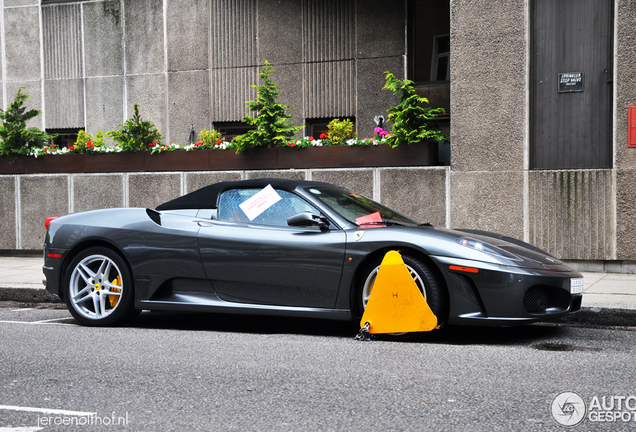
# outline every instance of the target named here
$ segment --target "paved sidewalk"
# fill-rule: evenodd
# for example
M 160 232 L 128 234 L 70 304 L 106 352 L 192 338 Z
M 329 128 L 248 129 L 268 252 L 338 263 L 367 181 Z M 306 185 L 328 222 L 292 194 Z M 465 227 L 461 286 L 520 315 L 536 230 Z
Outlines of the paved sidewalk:
M 52 299 L 44 290 L 42 268 L 44 258 L 36 257 L 0 257 L 0 301 L 51 301 Z M 636 275 L 632 274 L 598 273 L 592 273 L 584 272 L 585 288 L 582 307 L 587 308 L 622 309 L 636 310 Z
M 583 272 L 585 289 L 583 298 L 582 307 L 597 307 L 613 309 L 629 309 L 636 310 L 636 274 L 602 273 L 591 273 Z

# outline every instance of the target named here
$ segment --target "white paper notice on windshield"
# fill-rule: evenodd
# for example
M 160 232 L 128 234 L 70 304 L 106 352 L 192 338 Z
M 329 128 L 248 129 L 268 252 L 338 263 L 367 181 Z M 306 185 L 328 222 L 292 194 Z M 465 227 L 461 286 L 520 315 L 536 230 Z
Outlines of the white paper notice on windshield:
M 239 205 L 250 221 L 252 221 L 266 210 L 282 199 L 281 198 L 271 185 L 269 185 L 257 193 L 241 204 Z

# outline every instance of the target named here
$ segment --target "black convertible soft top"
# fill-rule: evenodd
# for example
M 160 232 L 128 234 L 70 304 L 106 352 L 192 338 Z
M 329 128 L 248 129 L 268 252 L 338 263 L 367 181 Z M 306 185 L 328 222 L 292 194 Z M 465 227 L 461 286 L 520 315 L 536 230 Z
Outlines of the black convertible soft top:
M 306 188 L 308 187 L 329 186 L 334 187 L 334 185 L 328 183 L 312 181 L 281 179 L 275 178 L 263 178 L 250 180 L 222 182 L 207 186 L 175 199 L 162 204 L 155 208 L 159 211 L 182 209 L 217 209 L 219 197 L 223 191 L 234 189 L 260 189 L 270 185 L 274 188 L 291 192 L 298 187 Z

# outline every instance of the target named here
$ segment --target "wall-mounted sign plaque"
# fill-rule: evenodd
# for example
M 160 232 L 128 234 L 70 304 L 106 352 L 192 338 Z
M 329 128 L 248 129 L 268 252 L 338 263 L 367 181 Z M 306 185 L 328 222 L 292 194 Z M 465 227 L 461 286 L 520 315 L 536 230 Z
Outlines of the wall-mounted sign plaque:
M 580 92 L 584 91 L 584 87 L 583 72 L 573 72 L 569 73 L 559 73 L 558 86 L 558 92 Z

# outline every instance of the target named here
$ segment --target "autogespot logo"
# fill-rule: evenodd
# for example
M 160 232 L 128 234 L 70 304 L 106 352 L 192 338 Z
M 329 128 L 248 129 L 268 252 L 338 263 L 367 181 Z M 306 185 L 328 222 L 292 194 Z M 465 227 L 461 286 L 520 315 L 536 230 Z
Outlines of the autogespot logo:
M 554 419 L 561 425 L 571 427 L 575 426 L 582 422 L 586 415 L 587 407 L 585 401 L 577 393 L 571 392 L 563 392 L 555 397 L 551 406 L 551 412 Z

